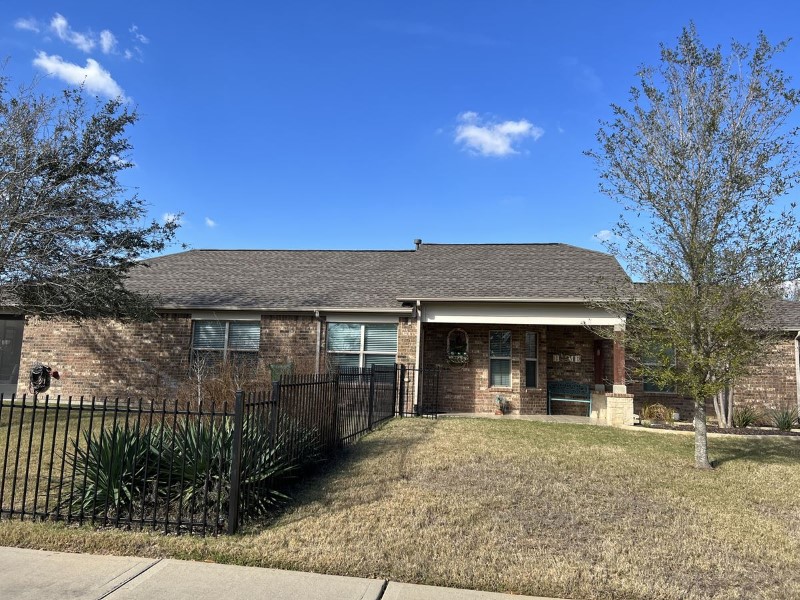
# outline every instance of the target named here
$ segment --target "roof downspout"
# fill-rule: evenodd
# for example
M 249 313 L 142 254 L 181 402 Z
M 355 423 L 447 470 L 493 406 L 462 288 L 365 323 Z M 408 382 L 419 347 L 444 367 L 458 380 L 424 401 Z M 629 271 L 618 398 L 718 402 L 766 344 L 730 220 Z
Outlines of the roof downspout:
M 315 373 L 318 374 L 320 373 L 320 364 L 321 342 L 321 320 L 319 310 L 315 310 L 314 315 L 316 322 L 316 339 L 315 362 Z
M 416 412 L 416 407 L 418 406 L 419 396 L 420 372 L 421 366 L 420 362 L 421 358 L 422 318 L 421 302 L 417 299 L 415 309 L 416 315 L 417 331 L 415 357 L 414 384 L 413 404 Z
M 796 387 L 796 400 L 799 413 L 800 411 L 800 331 L 799 331 L 794 340 L 795 365 Z

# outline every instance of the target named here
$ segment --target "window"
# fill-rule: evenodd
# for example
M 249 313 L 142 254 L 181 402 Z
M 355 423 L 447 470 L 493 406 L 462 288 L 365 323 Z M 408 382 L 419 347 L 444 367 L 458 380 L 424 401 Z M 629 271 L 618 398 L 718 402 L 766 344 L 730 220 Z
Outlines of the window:
M 333 366 L 369 368 L 373 365 L 392 365 L 396 362 L 397 348 L 397 324 L 377 323 L 373 324 L 353 323 L 329 323 L 327 333 L 327 347 L 328 355 Z
M 534 388 L 538 387 L 538 334 L 534 332 L 526 332 L 526 351 L 525 374 L 526 388 Z
M 24 321 L 21 317 L 1 317 L 0 322 L 0 394 L 8 397 L 16 393 L 19 373 Z
M 226 360 L 238 365 L 257 362 L 260 342 L 260 321 L 225 321 L 195 320 L 194 324 L 192 342 L 192 354 L 193 364 L 218 365 Z
M 490 358 L 489 381 L 490 387 L 511 387 L 511 331 L 490 331 Z
M 663 351 L 657 347 L 649 356 L 645 356 L 642 361 L 643 365 L 651 370 L 667 369 L 676 365 L 675 352 L 674 348 L 670 348 Z M 643 376 L 643 391 L 653 393 L 676 393 L 675 386 L 660 386 L 651 377 Z

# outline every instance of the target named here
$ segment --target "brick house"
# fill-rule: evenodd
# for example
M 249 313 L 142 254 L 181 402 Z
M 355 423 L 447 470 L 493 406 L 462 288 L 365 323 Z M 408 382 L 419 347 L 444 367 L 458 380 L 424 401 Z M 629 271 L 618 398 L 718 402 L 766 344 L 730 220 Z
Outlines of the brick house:
M 14 313 L 0 316 L 0 394 L 25 393 L 26 374 L 35 360 L 48 364 L 63 374 L 51 389 L 51 394 L 115 396 L 170 395 L 189 378 L 191 361 L 201 357 L 250 361 L 261 366 L 292 364 L 296 371 L 319 372 L 336 365 L 366 366 L 396 362 L 418 367 L 441 367 L 439 408 L 448 412 L 492 412 L 498 394 L 508 400 L 512 414 L 546 414 L 549 381 L 571 381 L 590 387 L 592 416 L 603 420 L 628 422 L 642 405 L 655 400 L 673 406 L 690 417 L 689 401 L 674 394 L 648 389 L 647 383 L 626 378 L 624 349 L 595 331 L 625 328 L 625 317 L 608 313 L 588 303 L 610 285 L 627 286 L 630 281 L 616 260 L 608 254 L 561 244 L 423 244 L 417 240 L 414 251 L 350 251 L 194 250 L 156 258 L 130 273 L 130 288 L 158 296 L 159 319 L 150 323 L 122 323 L 108 320 L 64 321 L 24 320 Z M 776 403 L 796 400 L 796 335 L 800 326 L 798 303 L 783 303 L 775 324 L 786 336 L 741 385 L 737 398 Z M 555 402 L 553 411 L 587 414 L 587 406 Z

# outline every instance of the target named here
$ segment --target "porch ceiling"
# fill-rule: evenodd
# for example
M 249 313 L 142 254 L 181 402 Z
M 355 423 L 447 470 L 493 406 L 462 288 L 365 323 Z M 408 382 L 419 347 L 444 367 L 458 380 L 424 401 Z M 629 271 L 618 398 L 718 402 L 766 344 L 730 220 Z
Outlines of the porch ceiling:
M 434 302 L 422 304 L 421 319 L 423 323 L 450 323 L 548 325 L 573 325 L 622 326 L 625 322 L 625 318 L 596 307 L 573 303 L 566 304 L 556 303 L 505 303 Z

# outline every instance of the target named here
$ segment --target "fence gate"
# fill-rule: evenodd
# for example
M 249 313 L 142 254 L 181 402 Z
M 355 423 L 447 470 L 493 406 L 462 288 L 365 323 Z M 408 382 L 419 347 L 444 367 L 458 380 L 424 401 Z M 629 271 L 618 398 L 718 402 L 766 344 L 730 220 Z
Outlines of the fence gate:
M 404 365 L 398 365 L 398 409 L 397 413 L 401 416 L 427 416 L 436 418 L 440 411 L 439 398 L 440 377 L 441 371 L 440 367 L 417 368 L 409 368 Z M 416 405 L 414 404 L 415 396 L 414 392 L 415 388 L 419 388 Z

